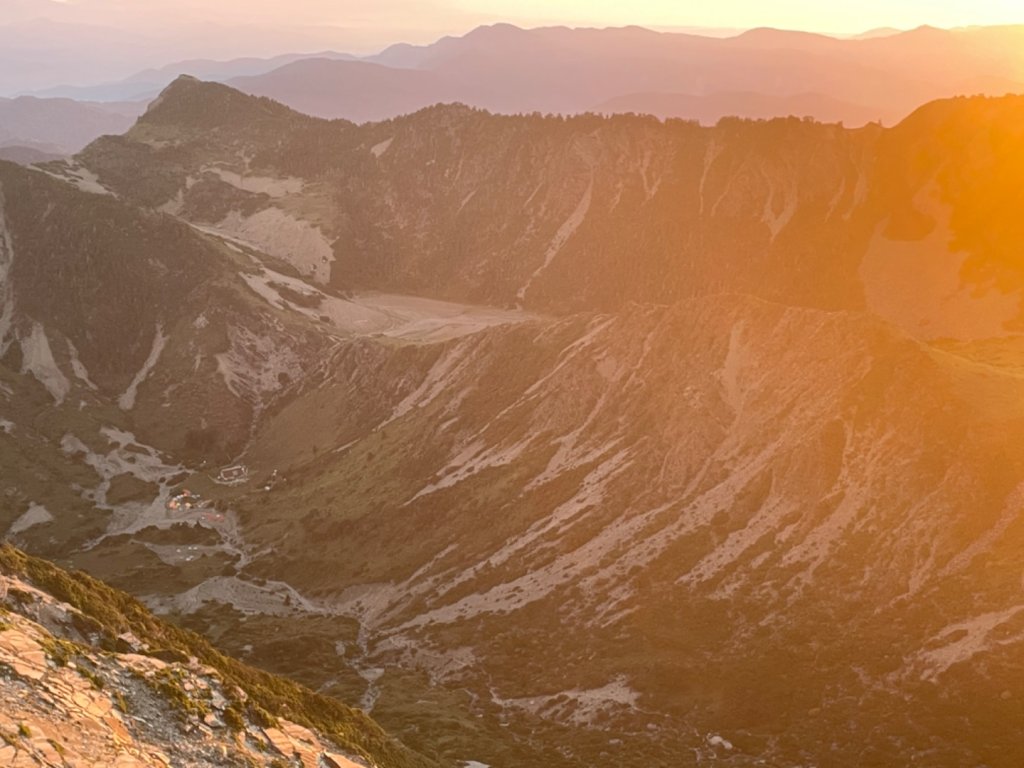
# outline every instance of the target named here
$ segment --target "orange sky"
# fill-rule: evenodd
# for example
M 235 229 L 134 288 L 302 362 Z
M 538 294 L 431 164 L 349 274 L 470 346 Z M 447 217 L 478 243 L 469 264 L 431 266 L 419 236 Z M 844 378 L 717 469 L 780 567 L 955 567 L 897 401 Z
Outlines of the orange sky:
M 0 21 L 12 15 L 53 14 L 102 25 L 139 25 L 152 26 L 194 21 L 231 25 L 278 26 L 284 38 L 301 37 L 295 27 L 335 27 L 335 48 L 366 49 L 397 40 L 425 42 L 447 33 L 460 34 L 479 24 L 506 21 L 526 25 L 555 24 L 610 26 L 633 24 L 669 28 L 707 27 L 728 29 L 770 26 L 817 31 L 856 33 L 883 26 L 911 28 L 925 23 L 945 27 L 978 24 L 1024 23 L 1024 2 L 1013 0 L 861 0 L 855 3 L 829 3 L 818 0 L 718 0 L 706 4 L 676 0 L 639 0 L 627 4 L 618 0 L 349 0 L 63 0 L 5 0 L 0 5 Z M 326 37 L 308 28 L 304 34 L 319 40 Z
M 445 35 L 462 35 L 480 25 L 506 21 L 524 27 L 555 25 L 604 27 L 634 24 L 659 29 L 681 30 L 710 29 L 732 33 L 755 26 L 854 34 L 882 27 L 909 29 L 925 24 L 947 28 L 976 24 L 1024 23 L 1024 0 L 862 0 L 830 4 L 821 0 L 716 0 L 707 3 L 690 0 L 359 0 L 0 0 L 0 95 L 12 95 L 64 84 L 82 85 L 125 78 L 144 69 L 195 58 L 225 59 L 332 50 L 362 55 L 375 53 L 395 42 L 427 44 Z

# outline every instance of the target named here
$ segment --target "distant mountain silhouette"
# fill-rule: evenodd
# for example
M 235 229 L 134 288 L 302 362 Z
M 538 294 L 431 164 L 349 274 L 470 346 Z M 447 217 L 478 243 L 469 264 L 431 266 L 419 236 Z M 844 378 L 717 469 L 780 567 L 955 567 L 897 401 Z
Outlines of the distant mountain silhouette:
M 31 95 L 42 97 L 54 97 L 101 101 L 120 100 L 151 99 L 179 75 L 186 74 L 205 80 L 221 81 L 236 77 L 256 75 L 268 72 L 306 58 L 341 60 L 356 60 L 350 54 L 326 51 L 313 54 L 290 53 L 268 58 L 248 57 L 227 60 L 195 59 L 176 62 L 157 68 L 146 69 L 124 79 L 90 86 L 58 86 L 35 91 Z
M 959 95 L 1024 93 L 1023 74 L 1018 71 L 1020 27 L 985 27 L 951 30 L 922 27 L 904 32 L 883 28 L 850 39 L 760 27 L 726 38 L 679 32 L 659 32 L 635 26 L 603 29 L 555 27 L 523 29 L 506 23 L 476 28 L 462 37 L 444 37 L 429 45 L 398 44 L 363 59 L 331 51 L 318 54 L 287 54 L 271 58 L 194 59 L 140 72 L 126 79 L 89 86 L 66 86 L 38 91 L 34 95 L 104 101 L 149 100 L 181 73 L 228 84 L 250 94 L 270 97 L 309 115 L 362 122 L 388 119 L 441 102 L 458 102 L 500 113 L 636 112 L 713 123 L 725 116 L 765 118 L 795 115 L 856 126 L 879 120 L 892 126 L 926 101 Z M 112 128 L 95 129 L 81 120 L 71 121 L 85 138 L 54 143 L 74 150 Z M 32 137 L 14 131 L 18 143 L 34 145 Z M 5 126 L 0 118 L 0 141 Z
M 28 165 L 58 159 L 63 156 L 58 153 L 48 152 L 33 147 L 29 147 L 18 145 L 9 145 L 7 146 L 0 146 L 0 160 L 4 160 L 21 165 Z
M 428 71 L 401 70 L 362 61 L 340 61 L 316 58 L 294 62 L 264 75 L 234 78 L 228 81 L 230 85 L 250 94 L 270 97 L 304 113 L 327 118 L 344 118 L 359 122 L 380 120 L 416 111 L 424 107 L 441 102 L 456 100 L 459 94 L 457 87 L 442 76 Z
M 19 97 L 14 99 L 0 99 L 0 145 L 19 145 L 31 147 L 52 154 L 69 154 L 79 150 L 99 135 L 123 133 L 144 110 L 146 103 L 99 103 L 81 102 L 68 99 L 44 99 L 32 97 Z
M 294 108 L 322 117 L 342 117 L 359 121 L 392 117 L 438 101 L 456 101 L 502 113 L 577 113 L 592 110 L 633 111 L 711 121 L 728 114 L 758 117 L 801 115 L 856 125 L 879 119 L 892 125 L 925 101 L 965 94 L 1002 94 L 1021 90 L 1017 68 L 1020 27 L 995 27 L 946 30 L 924 27 L 906 32 L 884 32 L 848 39 L 761 27 L 729 38 L 658 32 L 638 27 L 599 29 L 540 28 L 526 30 L 507 24 L 480 27 L 461 37 L 445 37 L 428 46 L 395 45 L 361 62 L 312 60 L 286 65 L 282 70 L 230 80 L 230 84 L 246 92 L 273 97 Z

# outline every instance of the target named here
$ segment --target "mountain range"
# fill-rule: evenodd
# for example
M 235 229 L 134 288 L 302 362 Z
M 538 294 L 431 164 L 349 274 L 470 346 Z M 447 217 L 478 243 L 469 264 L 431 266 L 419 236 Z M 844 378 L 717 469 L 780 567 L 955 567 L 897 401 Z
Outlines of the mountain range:
M 507 24 L 480 27 L 460 37 L 445 37 L 427 46 L 394 45 L 375 55 L 360 58 L 332 51 L 219 61 L 199 59 L 177 62 L 97 85 L 53 86 L 27 92 L 42 99 L 69 98 L 81 101 L 134 102 L 129 109 L 116 108 L 122 116 L 137 117 L 145 103 L 180 74 L 224 82 L 249 94 L 267 96 L 309 115 L 360 122 L 386 120 L 439 103 L 455 102 L 500 113 L 638 113 L 699 121 L 708 126 L 727 116 L 762 118 L 794 116 L 861 126 L 874 121 L 893 126 L 925 101 L 962 95 L 1020 93 L 1024 87 L 1019 51 L 1020 27 L 980 27 L 946 30 L 924 27 L 910 31 L 883 30 L 850 39 L 772 29 L 755 29 L 725 38 L 678 32 L 658 32 L 638 27 L 599 29 L 542 28 L 523 29 Z M 80 125 L 79 136 L 52 143 L 74 152 L 103 133 L 122 133 L 129 125 L 104 126 L 79 116 L 60 121 L 61 125 Z M 0 130 L 30 144 L 38 141 L 0 114 Z M 83 116 L 102 105 L 83 105 Z
M 128 589 L 158 614 L 203 634 L 229 654 L 361 707 L 415 751 L 444 765 L 646 766 L 717 761 L 727 765 L 1016 765 L 1022 752 L 1018 678 L 1024 633 L 1019 554 L 1022 538 L 1022 294 L 1024 97 L 960 98 L 928 102 L 895 126 L 845 127 L 803 119 L 721 120 L 714 126 L 635 115 L 513 116 L 449 104 L 370 124 L 318 118 L 227 86 L 182 76 L 167 87 L 125 135 L 101 137 L 72 159 L 23 168 L 0 163 L 0 524 L 20 547 Z M 391 62 L 421 65 L 426 49 L 391 50 Z M 833 43 L 812 37 L 799 45 L 814 52 Z
M 638 27 L 608 29 L 522 28 L 501 24 L 478 28 L 464 36 L 444 38 L 429 46 L 395 45 L 363 62 L 295 62 L 281 71 L 227 81 L 245 92 L 271 97 L 317 116 L 357 120 L 384 119 L 440 101 L 455 101 L 501 113 L 649 112 L 657 115 L 714 122 L 724 116 L 772 117 L 792 115 L 847 122 L 856 126 L 875 120 L 892 125 L 926 101 L 949 96 L 1019 92 L 1024 75 L 1017 52 L 1021 30 L 1015 26 L 945 30 L 924 27 L 908 32 L 849 39 L 771 29 L 754 29 L 729 38 L 652 31 Z M 361 82 L 363 95 L 379 99 L 374 112 L 361 103 L 349 107 L 347 97 Z

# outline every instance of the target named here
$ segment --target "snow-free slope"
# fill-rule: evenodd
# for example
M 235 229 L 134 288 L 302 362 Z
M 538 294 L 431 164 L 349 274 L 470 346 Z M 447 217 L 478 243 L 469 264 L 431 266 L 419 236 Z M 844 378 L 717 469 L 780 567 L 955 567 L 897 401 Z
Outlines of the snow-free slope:
M 434 763 L 402 746 L 361 713 L 290 682 L 256 671 L 220 653 L 202 638 L 157 620 L 132 598 L 82 574 L 64 572 L 48 562 L 30 558 L 7 544 L 0 547 L 0 688 L 5 706 L 0 710 L 0 759 L 7 766 L 64 766 L 70 764 L 133 766 L 270 766 L 291 765 L 360 768 L 367 765 L 426 768 Z

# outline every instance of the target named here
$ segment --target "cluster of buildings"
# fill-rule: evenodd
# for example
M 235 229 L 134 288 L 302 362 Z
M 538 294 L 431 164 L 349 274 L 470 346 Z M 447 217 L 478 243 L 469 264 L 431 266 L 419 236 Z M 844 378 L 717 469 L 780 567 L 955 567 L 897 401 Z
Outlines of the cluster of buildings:
M 183 489 L 182 491 L 172 496 L 167 503 L 167 509 L 172 512 L 180 513 L 184 513 L 200 507 L 206 506 L 208 502 L 204 502 L 199 495 L 192 492 L 187 489 Z

